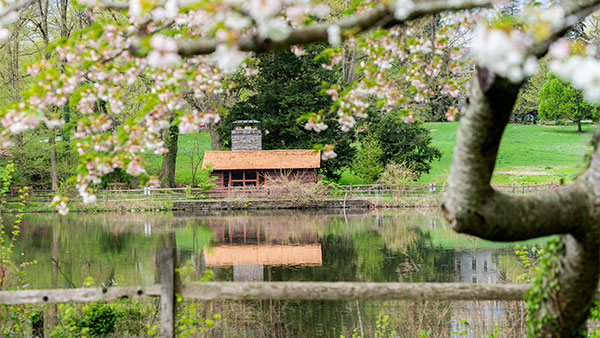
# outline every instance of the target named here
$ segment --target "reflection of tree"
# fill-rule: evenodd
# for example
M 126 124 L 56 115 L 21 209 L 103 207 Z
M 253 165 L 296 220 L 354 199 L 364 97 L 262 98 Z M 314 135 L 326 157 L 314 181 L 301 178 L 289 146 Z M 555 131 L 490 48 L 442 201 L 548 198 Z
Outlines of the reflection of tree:
M 320 232 L 319 242 L 322 246 L 323 266 L 317 267 L 272 267 L 272 280 L 317 281 L 367 281 L 382 282 L 399 280 L 399 267 L 410 261 L 419 268 L 402 277 L 407 281 L 452 281 L 454 269 L 453 252 L 434 245 L 428 232 L 417 226 L 407 226 L 411 217 L 398 218 L 391 215 L 376 217 L 370 215 L 352 215 L 347 224 L 343 217 L 332 218 Z M 286 318 L 302 331 L 293 331 L 298 337 L 332 336 L 348 335 L 357 322 L 356 302 L 352 301 L 320 302 L 306 302 L 289 303 L 286 312 Z M 435 327 L 435 332 L 448 332 L 449 305 L 435 302 L 424 304 L 409 302 L 392 302 L 396 307 L 400 305 L 402 310 L 394 310 L 394 325 L 404 328 L 413 327 L 405 337 L 416 337 L 420 328 Z M 382 302 L 361 302 L 361 312 L 365 319 L 366 332 L 374 333 L 373 325 L 381 308 L 372 305 Z
M 361 281 L 385 281 L 384 272 L 384 259 L 386 256 L 385 244 L 381 236 L 376 231 L 360 231 L 352 234 L 352 242 L 355 252 L 358 275 L 356 276 L 356 280 Z
M 110 254 L 118 254 L 123 250 L 131 245 L 131 241 L 133 241 L 135 236 L 131 233 L 119 233 L 101 232 L 98 237 L 98 241 L 100 246 L 101 251 Z
M 454 262 L 454 252 L 433 244 L 431 234 L 418 228 L 412 228 L 415 234 L 415 239 L 404 248 L 404 266 L 408 263 L 416 268 L 406 273 L 400 273 L 402 280 L 406 282 L 453 282 L 455 277 Z
M 147 285 L 155 282 L 155 268 L 154 253 L 163 246 L 160 236 L 165 233 L 185 232 L 180 223 L 167 214 L 150 214 L 71 214 L 66 217 L 44 214 L 30 214 L 26 215 L 21 226 L 21 234 L 15 248 L 18 260 L 37 260 L 38 264 L 28 267 L 27 274 L 36 278 L 30 278 L 32 287 L 63 287 L 82 286 L 86 277 L 91 276 L 98 283 L 108 283 L 114 278 L 119 285 Z M 153 224 L 155 228 L 151 236 L 143 236 L 146 224 Z M 166 241 L 176 242 L 174 237 Z M 209 243 L 207 238 L 204 242 Z

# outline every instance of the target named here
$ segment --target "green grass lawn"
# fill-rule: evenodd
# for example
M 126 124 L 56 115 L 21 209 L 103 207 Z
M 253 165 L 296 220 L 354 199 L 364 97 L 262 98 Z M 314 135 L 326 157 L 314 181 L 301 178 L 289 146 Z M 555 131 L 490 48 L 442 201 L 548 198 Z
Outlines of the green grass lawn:
M 590 145 L 593 130 L 597 127 L 588 124 L 583 126 L 585 133 L 576 133 L 576 126 L 552 126 L 509 124 L 502 139 L 497 161 L 496 170 L 493 177 L 493 182 L 497 184 L 519 184 L 558 183 L 561 179 L 567 182 L 583 171 L 584 165 L 584 154 L 592 149 Z M 452 158 L 458 124 L 457 122 L 445 123 L 425 123 L 425 127 L 431 131 L 433 145 L 440 149 L 443 155 L 440 161 L 432 164 L 432 168 L 429 174 L 424 174 L 419 181 L 423 183 L 430 182 L 441 184 L 446 181 Z
M 566 183 L 583 171 L 584 163 L 584 154 L 592 149 L 590 145 L 593 130 L 597 127 L 587 124 L 583 125 L 584 133 L 575 133 L 576 126 L 552 126 L 509 124 L 502 140 L 493 182 L 497 184 L 523 184 L 558 183 L 563 179 Z M 432 183 L 442 184 L 446 181 L 452 158 L 458 124 L 457 122 L 446 122 L 444 123 L 425 123 L 425 127 L 431 131 L 433 145 L 442 151 L 442 159 L 432 164 L 432 168 L 429 174 L 425 174 L 419 179 L 419 183 Z M 192 181 L 191 158 L 194 153 L 194 149 L 201 151 L 210 150 L 210 135 L 206 133 L 179 135 L 176 175 L 176 181 L 179 186 L 189 185 Z M 163 157 L 149 154 L 146 157 L 146 168 L 149 174 L 156 175 L 160 172 Z M 351 170 L 345 170 L 340 180 L 339 184 L 361 184 L 360 179 L 353 174 Z M 196 154 L 196 161 L 200 157 Z
M 177 186 L 191 185 L 192 181 L 192 156 L 195 156 L 194 161 L 202 160 L 204 151 L 211 149 L 210 138 L 210 134 L 205 132 L 206 133 L 181 134 L 179 135 L 178 144 L 178 153 L 177 157 L 175 178 Z M 153 154 L 147 154 L 145 158 L 145 165 L 147 172 L 151 175 L 158 175 L 160 172 L 162 164 L 162 156 L 158 156 Z M 198 174 L 196 177 L 196 182 L 198 182 Z

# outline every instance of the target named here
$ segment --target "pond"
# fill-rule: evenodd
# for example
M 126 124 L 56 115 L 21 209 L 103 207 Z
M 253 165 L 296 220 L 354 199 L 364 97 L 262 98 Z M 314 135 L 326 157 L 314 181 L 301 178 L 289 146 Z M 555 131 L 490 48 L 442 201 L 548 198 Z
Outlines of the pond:
M 300 211 L 226 212 L 206 214 L 152 213 L 130 214 L 70 214 L 66 216 L 51 214 L 28 214 L 23 219 L 21 233 L 15 244 L 15 260 L 38 262 L 27 269 L 30 288 L 82 287 L 86 277 L 92 277 L 96 283 L 106 286 L 150 285 L 158 282 L 157 253 L 163 246 L 176 246 L 180 263 L 195 267 L 191 280 L 200 280 L 205 270 L 212 270 L 217 281 L 327 281 L 510 283 L 523 271 L 518 258 L 514 253 L 514 243 L 494 243 L 454 233 L 436 210 L 410 211 L 358 211 L 336 212 Z M 212 308 L 222 312 L 223 320 L 207 336 L 328 337 L 351 336 L 354 329 L 366 337 L 374 334 L 379 313 L 388 315 L 390 327 L 396 328 L 398 337 L 409 337 L 423 329 L 432 329 L 428 336 L 479 336 L 479 331 L 488 333 L 496 326 L 518 326 L 512 316 L 522 316 L 522 306 L 517 302 L 444 302 L 358 301 L 316 302 L 247 301 L 243 302 L 213 302 Z M 467 325 L 480 329 L 460 335 Z

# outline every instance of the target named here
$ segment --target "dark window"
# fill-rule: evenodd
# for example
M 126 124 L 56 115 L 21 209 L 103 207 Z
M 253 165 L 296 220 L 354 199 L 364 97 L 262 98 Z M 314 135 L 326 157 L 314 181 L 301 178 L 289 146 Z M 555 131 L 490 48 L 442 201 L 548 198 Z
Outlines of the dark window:
M 477 268 L 477 263 L 476 258 L 473 258 L 472 261 L 472 270 L 476 270 Z
M 241 186 L 239 187 L 243 186 L 243 182 L 241 181 L 233 181 L 232 184 L 232 186 L 236 187 Z
M 243 180 L 243 172 L 241 171 L 233 171 L 232 170 L 231 175 L 232 180 Z
M 246 171 L 245 174 L 245 179 L 248 180 L 256 180 L 257 176 L 257 175 L 256 171 Z
M 256 186 L 256 182 L 254 181 L 248 181 L 244 183 L 246 184 L 244 185 L 249 186 Z
M 487 260 L 484 261 L 483 271 L 486 272 L 487 272 Z

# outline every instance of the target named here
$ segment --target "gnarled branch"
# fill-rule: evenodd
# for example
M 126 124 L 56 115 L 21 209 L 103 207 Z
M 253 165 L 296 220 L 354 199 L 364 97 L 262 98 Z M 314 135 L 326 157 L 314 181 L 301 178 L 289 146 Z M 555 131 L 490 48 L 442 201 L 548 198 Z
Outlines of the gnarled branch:
M 470 9 L 489 6 L 492 2 L 488 0 L 460 0 L 456 1 L 418 1 L 405 19 L 399 20 L 394 17 L 394 7 L 390 5 L 378 5 L 373 9 L 363 13 L 351 16 L 334 23 L 319 24 L 309 27 L 293 30 L 285 40 L 278 42 L 262 38 L 257 33 L 240 39 L 236 44 L 239 50 L 249 52 L 266 52 L 288 48 L 293 45 L 303 45 L 312 43 L 328 41 L 328 28 L 333 25 L 340 26 L 342 38 L 364 32 L 379 27 L 390 27 L 411 21 L 422 16 L 439 13 L 444 11 Z M 210 54 L 214 52 L 219 42 L 214 40 L 203 40 L 179 41 L 179 54 L 183 56 Z
M 494 190 L 490 184 L 501 139 L 522 83 L 513 83 L 485 68 L 477 68 L 477 81 L 472 81 L 465 115 L 461 121 L 447 188 L 442 204 L 443 213 L 457 231 L 496 241 L 513 241 L 563 233 L 564 252 L 558 254 L 560 270 L 556 289 L 546 291 L 553 294 L 549 299 L 539 299 L 540 305 L 533 316 L 550 318 L 556 314 L 557 321 L 544 320 L 541 325 L 541 337 L 579 337 L 575 332 L 585 321 L 600 272 L 600 149 L 596 147 L 590 166 L 586 172 L 570 185 L 560 189 L 531 196 L 509 196 Z M 544 55 L 553 41 L 565 33 L 570 25 L 575 23 L 598 6 L 599 1 L 574 1 L 562 3 L 568 18 L 547 39 L 529 48 L 529 53 L 538 56 Z
M 522 83 L 512 83 L 506 79 L 498 76 L 488 69 L 478 67 L 476 81 L 472 81 L 469 91 L 469 101 L 458 131 L 456 147 L 448 181 L 448 191 L 443 201 L 442 206 L 445 216 L 457 231 L 472 234 L 483 238 L 504 241 L 515 241 L 555 234 L 576 233 L 590 226 L 589 215 L 594 207 L 594 203 L 585 180 L 581 179 L 566 187 L 532 196 L 509 196 L 494 190 L 490 185 L 501 138 L 508 121 Z M 529 53 L 538 56 L 544 55 L 553 41 L 569 30 L 569 26 L 591 13 L 598 5 L 600 1 L 574 1 L 564 3 L 563 7 L 567 17 L 561 25 L 555 28 L 548 38 L 534 45 L 529 49 Z
M 509 118 L 520 84 L 514 84 L 483 69 L 478 69 L 479 81 L 473 81 L 469 94 L 469 103 L 466 114 L 461 121 L 458 133 L 454 157 L 448 181 L 448 190 L 442 205 L 445 215 L 456 231 L 471 234 L 485 239 L 503 241 L 515 241 L 556 234 L 572 233 L 589 225 L 589 214 L 593 206 L 586 188 L 581 180 L 563 188 L 530 196 L 510 196 L 493 189 L 490 184 L 502 135 Z

